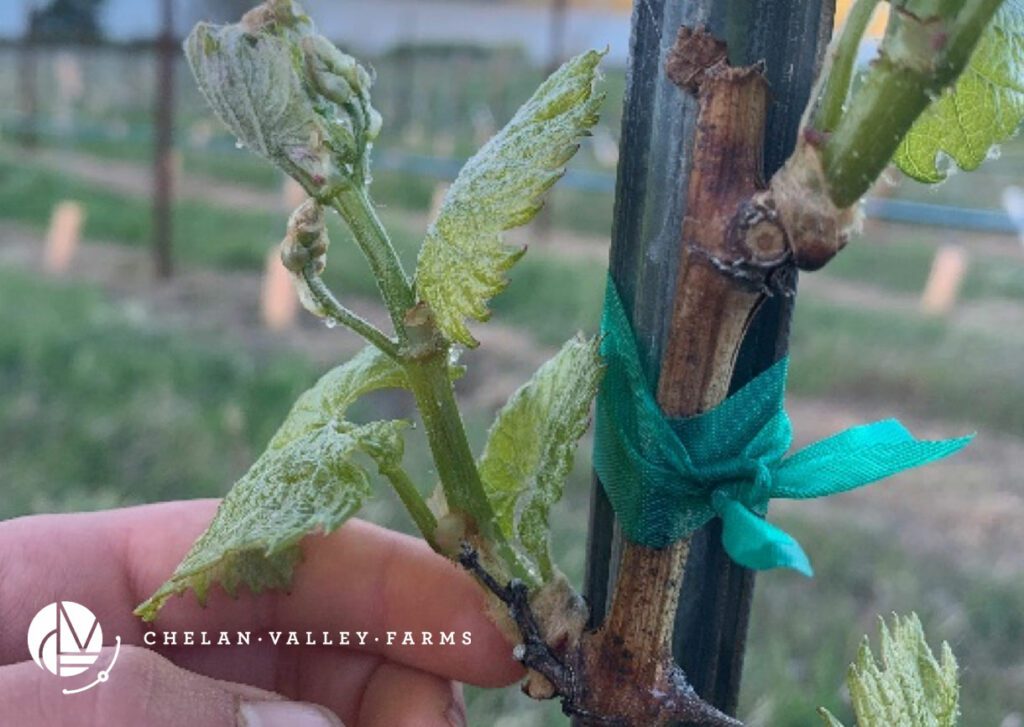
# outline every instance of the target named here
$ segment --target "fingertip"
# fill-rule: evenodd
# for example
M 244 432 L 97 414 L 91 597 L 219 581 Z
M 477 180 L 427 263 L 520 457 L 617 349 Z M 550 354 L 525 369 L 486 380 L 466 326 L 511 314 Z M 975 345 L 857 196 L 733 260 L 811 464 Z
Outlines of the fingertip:
M 467 720 L 461 686 L 435 675 L 397 664 L 384 662 L 377 669 L 367 685 L 359 712 L 358 724 L 362 727 L 465 727 Z
M 65 682 L 40 669 L 33 662 L 24 662 L 0 668 L 0 710 L 3 714 L 3 724 L 32 725 L 55 724 L 96 725 L 146 725 L 150 727 L 235 727 L 238 723 L 238 705 L 242 700 L 280 701 L 279 695 L 252 687 L 208 678 L 179 668 L 156 653 L 143 648 L 123 646 L 114 662 L 112 647 L 104 649 L 99 659 L 111 665 L 104 680 L 73 694 L 64 693 Z M 74 688 L 85 686 L 75 683 Z
M 280 727 L 284 725 L 291 727 L 345 727 L 340 719 L 324 707 L 310 703 L 282 701 L 242 701 L 239 705 L 237 716 L 237 727 Z
M 292 594 L 283 598 L 279 613 L 302 611 L 306 623 L 336 623 L 343 613 L 347 628 L 362 628 L 375 635 L 368 648 L 387 659 L 481 687 L 504 687 L 522 677 L 525 672 L 512 656 L 512 646 L 489 615 L 484 591 L 465 570 L 430 549 L 424 541 L 355 519 L 327 538 L 312 538 L 307 541 L 306 560 L 297 571 Z M 454 642 L 438 643 L 441 632 L 454 637 Z M 413 645 L 401 644 L 404 634 L 413 634 Z M 339 570 L 348 574 L 344 582 L 335 577 Z M 425 643 L 424 634 L 432 635 L 434 643 Z M 388 634 L 394 634 L 395 642 L 389 642 Z

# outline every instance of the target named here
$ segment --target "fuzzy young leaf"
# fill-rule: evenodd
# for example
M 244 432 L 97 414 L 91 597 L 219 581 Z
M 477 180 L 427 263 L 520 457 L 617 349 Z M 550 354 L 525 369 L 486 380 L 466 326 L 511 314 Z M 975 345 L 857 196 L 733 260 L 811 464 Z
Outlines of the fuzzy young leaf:
M 246 14 L 239 23 L 225 25 L 197 24 L 185 43 L 186 55 L 201 92 L 215 112 L 241 142 L 294 177 L 314 196 L 329 194 L 350 185 L 366 182 L 369 151 L 381 127 L 380 115 L 370 105 L 371 77 L 354 59 L 342 53 L 316 32 L 315 26 L 294 0 L 269 0 Z
M 894 616 L 891 629 L 882 621 L 881 626 L 880 662 L 875 661 L 867 639 L 862 643 L 856 662 L 851 666 L 847 680 L 858 727 L 891 727 L 895 725 L 912 725 L 916 727 L 955 727 L 959 718 L 957 664 L 949 645 L 943 641 L 941 660 L 937 660 L 928 645 L 920 622 L 915 613 L 907 617 Z M 841 723 L 823 708 L 820 712 L 828 727 L 842 727 Z
M 349 361 L 325 374 L 313 387 L 302 394 L 293 406 L 288 416 L 268 445 L 268 449 L 277 449 L 304 435 L 323 427 L 332 419 L 344 417 L 346 411 L 360 397 L 373 391 L 390 388 L 408 388 L 405 372 L 398 364 L 373 346 L 367 346 Z
M 356 512 L 370 493 L 369 477 L 356 455 L 365 454 L 383 468 L 395 468 L 403 455 L 401 432 L 407 423 L 399 421 L 380 421 L 358 426 L 343 419 L 346 410 L 359 396 L 377 389 L 406 385 L 401 370 L 376 349 L 368 348 L 349 362 L 331 371 L 300 398 L 262 456 L 226 495 L 208 529 L 201 535 L 169 580 L 135 611 L 146 620 L 152 620 L 169 597 L 191 588 L 203 604 L 210 585 L 218 581 L 232 595 L 242 583 L 254 592 L 287 586 L 300 556 L 299 540 L 314 531 L 331 532 Z
M 898 148 L 893 161 L 908 176 L 925 183 L 939 183 L 948 176 L 949 170 L 940 167 L 941 158 L 946 157 L 966 171 L 977 169 L 989 156 L 993 147 L 1011 137 L 1024 119 L 1024 0 L 1005 0 L 982 37 L 967 66 L 956 83 L 942 94 L 917 120 Z
M 593 91 L 598 77 L 597 66 L 604 54 L 592 51 L 572 59 L 550 77 L 498 135 L 488 142 L 465 166 L 445 197 L 438 217 L 430 227 L 420 253 L 415 286 L 421 299 L 431 306 L 438 326 L 448 339 L 473 347 L 477 343 L 464 323 L 468 317 L 482 322 L 489 317 L 487 302 L 507 285 L 506 273 L 526 250 L 507 246 L 502 241 L 501 232 L 529 223 L 541 207 L 543 195 L 564 173 L 564 167 L 578 149 L 578 141 L 596 123 L 603 96 Z
M 571 470 L 578 441 L 587 428 L 591 403 L 596 395 L 603 371 L 598 352 L 598 342 L 577 337 L 567 343 L 555 357 L 543 365 L 529 382 L 517 391 L 499 413 L 490 431 L 487 444 L 479 463 L 479 470 L 498 525 L 509 541 L 516 543 L 535 565 L 542 580 L 549 581 L 555 573 L 548 552 L 548 516 L 551 506 L 561 498 L 565 481 Z

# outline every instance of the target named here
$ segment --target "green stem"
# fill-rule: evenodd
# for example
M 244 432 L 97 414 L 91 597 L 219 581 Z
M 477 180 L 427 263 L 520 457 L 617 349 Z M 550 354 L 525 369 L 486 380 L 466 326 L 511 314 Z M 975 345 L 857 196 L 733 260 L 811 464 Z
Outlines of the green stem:
M 381 470 L 391 483 L 414 522 L 428 543 L 436 552 L 440 547 L 434 538 L 438 523 L 436 518 L 405 471 L 400 466 Z
M 844 24 L 840 35 L 829 49 L 825 67 L 819 77 L 819 85 L 824 85 L 823 89 L 814 93 L 812 100 L 817 103 L 813 119 L 809 125 L 816 130 L 827 133 L 834 130 L 842 116 L 849 92 L 860 45 L 875 10 L 881 0 L 857 0 Z
M 398 336 L 399 353 L 424 424 L 424 428 L 449 509 L 467 520 L 470 532 L 477 532 L 496 548 L 511 575 L 528 582 L 534 581 L 496 525 L 495 516 L 480 478 L 455 398 L 449 371 L 448 346 L 438 336 L 429 315 L 425 318 L 415 316 L 415 295 L 398 257 L 365 189 L 359 187 L 340 193 L 334 200 L 336 209 L 346 221 L 369 263 L 390 313 Z
M 852 102 L 826 143 L 823 158 L 830 195 L 840 209 L 850 206 L 863 196 L 883 171 L 912 125 L 938 94 L 958 77 L 967 64 L 976 45 L 1002 0 L 966 0 L 956 16 L 942 24 L 925 27 L 910 15 L 904 14 L 898 20 L 900 26 L 887 34 L 882 50 Z M 944 39 L 946 45 L 939 52 L 929 46 L 928 40 Z
M 370 266 L 390 314 L 400 341 L 405 343 L 404 322 L 405 314 L 416 304 L 412 287 L 389 237 L 378 216 L 365 188 L 361 184 L 338 194 L 334 199 L 334 207 L 347 223 Z
M 439 351 L 427 360 L 416 360 L 406 366 L 411 387 L 417 400 L 434 456 L 435 463 L 451 509 L 481 521 L 494 513 L 484 492 L 467 439 L 450 380 L 446 352 Z
M 371 323 L 347 308 L 336 299 L 317 273 L 315 263 L 310 263 L 302 270 L 302 275 L 311 294 L 317 303 L 327 314 L 330 318 L 347 327 L 360 335 L 387 355 L 393 359 L 398 360 L 399 356 L 398 346 L 395 342 Z
M 466 518 L 469 530 L 478 532 L 495 546 L 512 575 L 528 582 L 534 581 L 496 525 L 495 514 L 485 491 L 471 451 L 448 371 L 448 350 L 444 346 L 427 358 L 410 360 L 406 365 L 407 375 L 420 412 L 437 471 L 451 512 Z
M 969 60 L 983 34 L 1004 0 L 977 0 L 973 2 L 969 2 L 958 17 L 957 28 L 948 38 L 947 66 L 944 70 L 948 78 L 947 82 L 955 79 Z

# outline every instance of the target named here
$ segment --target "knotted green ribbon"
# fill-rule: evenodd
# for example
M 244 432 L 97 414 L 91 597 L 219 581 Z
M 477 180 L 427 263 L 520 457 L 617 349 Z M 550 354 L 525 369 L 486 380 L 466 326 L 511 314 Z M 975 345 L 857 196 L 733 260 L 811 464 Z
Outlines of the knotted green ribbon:
M 783 359 L 710 411 L 692 418 L 670 419 L 661 412 L 641 365 L 632 329 L 615 287 L 609 277 L 602 327 L 602 352 L 607 368 L 598 400 L 595 439 L 594 466 L 628 539 L 649 547 L 661 548 L 687 536 L 718 515 L 723 521 L 722 542 L 727 553 L 738 563 L 752 569 L 789 567 L 811 576 L 810 562 L 795 538 L 764 520 L 770 498 L 816 498 L 855 489 L 892 475 L 945 457 L 965 447 L 972 437 L 938 441 L 917 441 L 896 419 L 848 429 L 784 458 L 792 443 L 792 427 L 783 406 L 788 361 Z

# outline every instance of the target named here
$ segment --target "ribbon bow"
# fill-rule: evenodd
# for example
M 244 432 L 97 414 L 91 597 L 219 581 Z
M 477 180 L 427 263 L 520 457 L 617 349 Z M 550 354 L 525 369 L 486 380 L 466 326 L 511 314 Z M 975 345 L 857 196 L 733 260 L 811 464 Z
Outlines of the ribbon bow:
M 598 401 L 595 435 L 594 466 L 628 539 L 658 549 L 690 534 L 718 515 L 723 521 L 722 542 L 727 553 L 735 562 L 752 569 L 788 567 L 812 576 L 809 559 L 793 537 L 764 519 L 770 498 L 808 499 L 848 491 L 951 455 L 968 444 L 973 437 L 934 441 L 917 440 L 895 419 L 848 429 L 785 457 L 792 443 L 792 427 L 783 406 L 788 360 L 783 359 L 707 413 L 692 418 L 668 419 L 658 406 L 640 362 L 632 329 L 614 284 L 609 277 L 602 327 L 602 352 L 607 368 Z

